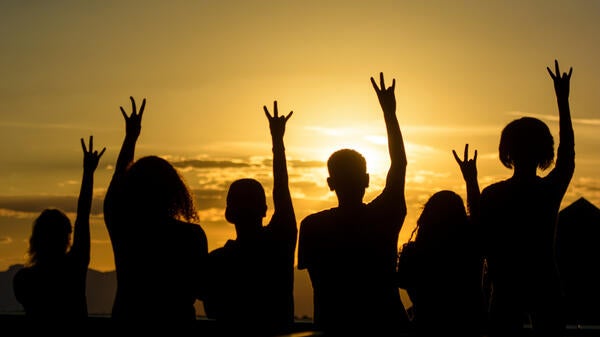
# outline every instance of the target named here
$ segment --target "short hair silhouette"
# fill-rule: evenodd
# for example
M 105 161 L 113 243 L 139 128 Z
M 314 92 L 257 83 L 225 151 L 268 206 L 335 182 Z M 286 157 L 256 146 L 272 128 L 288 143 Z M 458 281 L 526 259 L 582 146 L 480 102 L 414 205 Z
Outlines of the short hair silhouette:
M 124 188 L 125 197 L 130 207 L 130 214 L 144 214 L 148 216 L 164 216 L 189 221 L 198 220 L 198 216 L 196 212 L 192 195 L 183 179 L 175 168 L 166 160 L 157 156 L 151 155 L 140 158 L 131 164 L 125 173 Z
M 58 209 L 50 208 L 42 211 L 33 223 L 32 233 L 29 240 L 28 259 L 28 264 L 32 265 L 45 260 L 52 260 L 65 254 L 69 248 L 71 243 L 72 223 L 65 213 Z
M 235 226 L 235 238 L 229 239 L 220 247 L 216 248 L 209 253 L 206 276 L 206 295 L 203 301 L 206 316 L 216 322 L 221 336 L 271 336 L 287 334 L 293 328 L 294 318 L 294 259 L 298 230 L 290 191 L 284 142 L 284 136 L 287 122 L 293 112 L 286 115 L 279 115 L 277 101 L 273 101 L 273 116 L 265 105 L 263 109 L 268 121 L 271 137 L 273 186 L 272 190 L 273 212 L 268 224 L 263 226 L 263 220 L 266 216 L 267 208 L 265 189 L 258 180 L 251 178 L 237 179 L 230 184 L 227 194 L 225 216 L 226 220 Z
M 554 141 L 551 133 L 547 125 L 542 121 L 533 117 L 523 117 L 512 121 L 506 125 L 502 131 L 499 146 L 499 155 L 501 163 L 506 167 L 510 169 L 521 163 L 535 163 L 537 167 L 543 170 L 547 169 L 553 163 L 554 157 Z
M 327 162 L 328 171 L 330 176 L 341 177 L 351 177 L 359 174 L 363 174 L 367 172 L 366 167 L 366 161 L 362 154 L 355 150 L 351 149 L 342 149 L 334 152 L 329 158 Z
M 330 190 L 335 191 L 339 198 L 346 199 L 352 199 L 356 201 L 364 197 L 365 191 L 369 184 L 369 176 L 366 167 L 366 161 L 362 154 L 355 150 L 351 149 L 342 149 L 334 152 L 328 159 L 327 164 L 329 175 L 327 182 Z
M 483 245 L 487 266 L 486 280 L 489 303 L 488 335 L 492 337 L 521 335 L 525 323 L 530 324 L 534 336 L 562 336 L 567 326 L 565 311 L 569 309 L 564 303 L 564 291 L 560 273 L 557 267 L 556 233 L 559 211 L 575 170 L 575 144 L 569 99 L 572 68 L 567 72 L 561 72 L 556 59 L 554 70 L 546 68 L 552 80 L 558 109 L 558 147 L 554 161 L 554 141 L 546 123 L 534 117 L 523 117 L 509 122 L 502 131 L 499 148 L 499 158 L 503 166 L 512 169 L 513 173 L 511 177 L 493 183 L 482 190 L 480 202 L 480 224 L 485 240 Z M 555 166 L 543 177 L 538 171 L 548 169 L 553 162 Z M 518 229 L 517 236 L 513 230 Z
M 384 75 L 380 73 L 379 86 L 374 77 L 370 79 L 380 104 L 386 129 L 390 165 L 385 180 L 385 185 L 378 195 L 368 202 L 363 201 L 370 180 L 364 156 L 354 149 L 342 148 L 332 153 L 327 161 L 328 176 L 327 180 L 328 188 L 337 195 L 337 206 L 310 213 L 301 221 L 298 242 L 298 269 L 307 269 L 313 290 L 313 321 L 316 329 L 328 335 L 397 335 L 408 329 L 408 318 L 395 282 L 398 244 L 398 236 L 406 216 L 405 180 L 407 162 L 403 139 L 396 113 L 395 78 L 390 86 L 385 86 Z M 361 319 L 356 319 L 357 312 Z
M 243 219 L 252 219 L 265 217 L 267 208 L 265 192 L 261 183 L 254 179 L 248 178 L 243 178 L 235 181 L 230 185 L 227 196 L 227 203 L 225 215 L 227 220 L 231 223 L 236 223 Z

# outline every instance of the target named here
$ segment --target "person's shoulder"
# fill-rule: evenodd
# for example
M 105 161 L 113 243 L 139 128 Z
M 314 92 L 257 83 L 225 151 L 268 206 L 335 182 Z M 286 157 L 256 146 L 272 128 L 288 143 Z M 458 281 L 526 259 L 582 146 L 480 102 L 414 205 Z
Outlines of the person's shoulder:
M 301 221 L 301 225 L 305 226 L 308 225 L 325 223 L 329 222 L 329 220 L 335 213 L 337 208 L 329 208 L 331 209 L 322 210 L 308 215 Z
M 35 272 L 33 268 L 31 267 L 24 266 L 17 270 L 13 276 L 13 283 L 17 284 L 21 284 L 25 282 L 30 279 Z
M 173 219 L 173 225 L 178 227 L 183 230 L 197 233 L 198 234 L 205 235 L 205 232 L 199 223 L 188 222 L 176 219 Z
M 236 254 L 237 248 L 237 244 L 235 240 L 228 240 L 223 246 L 215 248 L 208 253 L 208 259 L 214 264 L 221 265 L 224 261 L 229 260 L 238 255 Z
M 481 193 L 482 197 L 483 195 L 494 194 L 499 192 L 505 189 L 508 185 L 509 181 L 507 180 L 502 180 L 493 183 L 487 186 L 482 189 Z

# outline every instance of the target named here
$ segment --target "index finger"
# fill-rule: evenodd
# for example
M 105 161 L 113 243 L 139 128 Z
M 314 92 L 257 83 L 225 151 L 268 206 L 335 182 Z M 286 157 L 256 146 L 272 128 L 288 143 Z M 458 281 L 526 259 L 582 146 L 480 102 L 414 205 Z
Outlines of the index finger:
M 461 162 L 462 164 L 462 162 L 458 156 L 455 150 L 452 150 L 452 152 L 456 161 L 460 164 Z
M 138 114 L 141 117 L 142 116 L 145 108 L 146 102 L 146 98 L 144 98 Z
M 370 79 L 372 84 L 374 88 L 377 92 L 379 91 L 379 87 L 378 87 L 376 82 L 372 76 Z
M 547 66 L 547 70 L 548 72 L 552 78 L 553 79 L 555 79 L 555 76 L 551 69 L 548 67 Z
M 293 112 L 294 111 L 290 111 L 290 112 L 285 118 L 286 121 L 292 116 Z
M 267 107 L 266 106 L 265 104 L 263 107 L 264 112 L 268 119 L 272 119 L 272 117 L 269 112 Z
M 134 115 L 136 112 L 136 104 L 134 99 L 131 95 L 130 98 L 130 100 L 132 104 L 132 108 Z

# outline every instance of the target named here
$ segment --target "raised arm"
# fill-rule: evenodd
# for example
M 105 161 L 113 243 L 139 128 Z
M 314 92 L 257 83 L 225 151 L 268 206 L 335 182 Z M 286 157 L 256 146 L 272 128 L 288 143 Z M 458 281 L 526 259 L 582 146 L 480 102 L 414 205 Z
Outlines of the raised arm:
M 83 151 L 83 174 L 77 206 L 77 214 L 74 225 L 73 244 L 69 254 L 77 258 L 80 262 L 82 267 L 86 270 L 90 260 L 90 224 L 89 220 L 91 211 L 93 192 L 93 184 L 94 174 L 100 159 L 106 149 L 105 147 L 99 152 L 93 149 L 93 136 L 89 136 L 89 147 L 87 149 L 83 138 L 81 138 L 81 144 Z
M 380 73 L 380 85 L 379 87 L 373 77 L 371 77 L 371 82 L 376 93 L 382 109 L 386 126 L 389 152 L 391 161 L 390 168 L 387 175 L 386 185 L 383 192 L 380 196 L 386 196 L 386 200 L 394 203 L 394 207 L 400 207 L 406 215 L 406 205 L 404 192 L 407 161 L 403 139 L 396 114 L 396 101 L 394 92 L 395 86 L 395 79 L 393 79 L 391 86 L 386 88 L 383 73 Z
M 553 80 L 559 113 L 559 142 L 555 166 L 554 170 L 550 174 L 565 193 L 575 169 L 574 133 L 572 124 L 569 100 L 570 88 L 570 81 L 573 68 L 571 67 L 568 73 L 561 73 L 559 67 L 558 61 L 555 60 L 555 73 L 547 66 L 547 70 Z
M 473 221 L 478 221 L 479 217 L 480 188 L 478 183 L 476 162 L 477 156 L 477 150 L 474 151 L 473 159 L 468 159 L 468 149 L 469 145 L 465 143 L 464 156 L 462 161 L 454 149 L 452 152 L 455 159 L 458 164 L 466 184 L 467 196 L 467 206 L 470 217 Z
M 279 115 L 278 110 L 277 101 L 274 101 L 273 110 L 273 115 L 270 114 L 267 107 L 263 106 L 264 112 L 269 122 L 269 126 L 272 140 L 273 164 L 273 178 L 274 176 L 273 190 L 274 212 L 271 223 L 275 226 L 280 226 L 280 229 L 291 235 L 295 241 L 297 230 L 297 225 L 289 187 L 286 157 L 284 143 L 283 139 L 284 137 L 286 123 L 293 113 L 291 110 L 287 116 Z
M 113 175 L 106 194 L 104 202 L 104 216 L 106 225 L 108 230 L 111 235 L 113 221 L 112 221 L 115 210 L 115 189 L 117 189 L 121 179 L 129 164 L 133 162 L 136 143 L 141 131 L 141 122 L 146 102 L 145 97 L 138 112 L 137 112 L 135 99 L 130 96 L 132 107 L 132 113 L 128 116 L 123 107 L 119 107 L 125 120 L 126 128 L 125 137 L 120 150 Z

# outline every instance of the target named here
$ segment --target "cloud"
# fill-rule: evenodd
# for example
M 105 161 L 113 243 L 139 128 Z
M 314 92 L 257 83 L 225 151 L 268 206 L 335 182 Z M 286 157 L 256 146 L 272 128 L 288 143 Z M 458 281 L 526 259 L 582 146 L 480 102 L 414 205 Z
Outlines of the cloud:
M 0 217 L 4 217 L 20 219 L 31 219 L 37 216 L 38 213 L 18 211 L 12 210 L 13 209 L 0 208 Z
M 76 212 L 77 202 L 77 195 L 68 196 L 38 195 L 40 196 L 0 196 L 0 209 L 4 209 L 5 215 L 8 210 L 16 212 L 29 213 L 38 213 L 47 208 L 57 208 L 67 213 L 72 213 Z M 102 200 L 96 198 L 92 200 L 92 214 L 98 214 L 102 212 Z
M 554 122 L 559 122 L 559 116 L 557 115 L 544 114 L 528 113 L 517 111 L 512 111 L 507 114 L 522 117 L 526 116 L 530 117 L 534 117 L 543 120 Z M 600 126 L 600 119 L 592 118 L 572 118 L 572 123 L 575 124 L 594 126 Z
M 312 160 L 288 160 L 288 167 L 299 168 L 321 168 L 325 167 L 326 163 L 322 161 Z
M 200 169 L 221 168 L 244 168 L 252 166 L 250 163 L 237 161 L 225 160 L 216 161 L 214 160 L 182 160 L 180 161 L 175 161 L 171 162 L 174 167 L 183 169 L 188 168 Z

